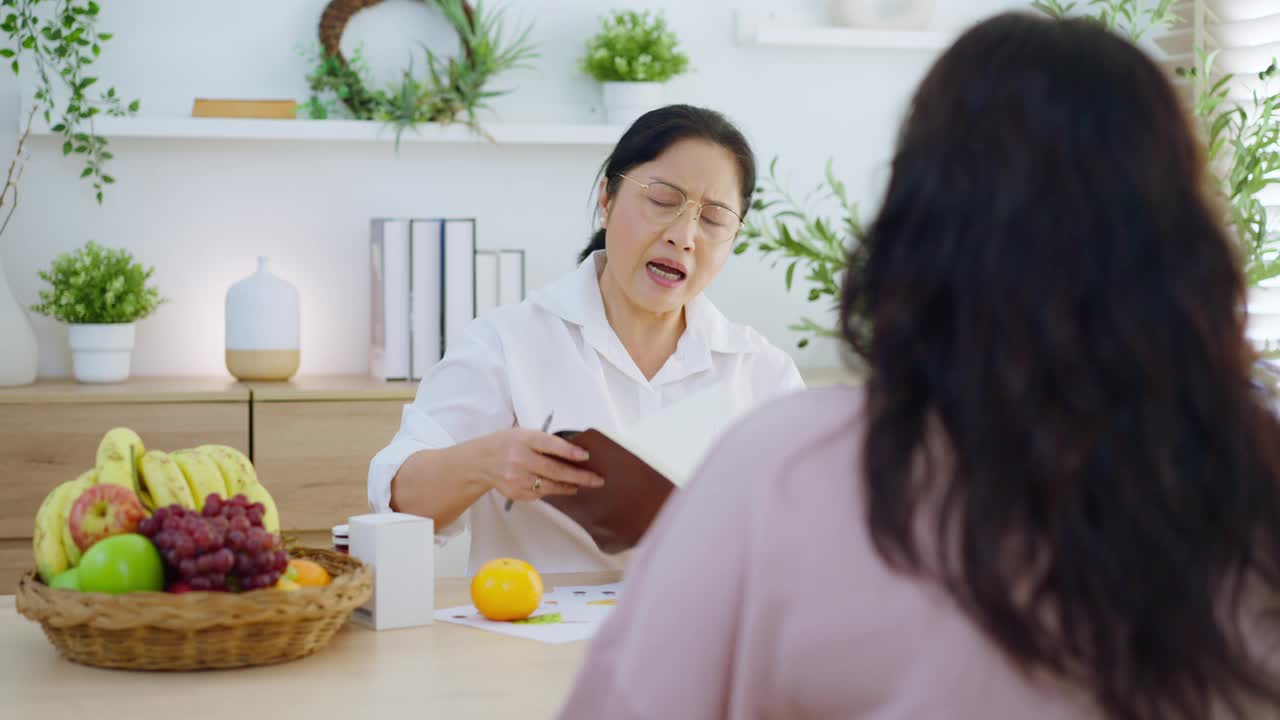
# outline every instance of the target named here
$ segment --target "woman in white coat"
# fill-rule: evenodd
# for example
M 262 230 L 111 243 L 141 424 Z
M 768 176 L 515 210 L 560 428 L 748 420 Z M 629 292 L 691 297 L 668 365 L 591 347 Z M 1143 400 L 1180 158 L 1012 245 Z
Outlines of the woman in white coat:
M 602 227 L 582 255 L 580 268 L 536 292 L 520 304 L 501 307 L 472 322 L 423 379 L 414 402 L 405 407 L 399 432 L 371 461 L 368 479 L 369 502 L 374 511 L 399 511 L 434 518 L 439 542 L 461 533 L 468 519 L 472 533 L 470 571 L 495 557 L 519 557 L 545 573 L 622 569 L 626 555 L 604 555 L 581 527 L 539 498 L 602 485 L 603 479 L 573 464 L 585 458 L 581 449 L 540 429 L 554 412 L 552 428 L 620 430 L 693 393 L 726 382 L 736 406 L 725 410 L 732 417 L 771 397 L 804 387 L 793 360 L 750 328 L 729 322 L 702 293 L 727 260 L 756 185 L 754 154 L 740 131 L 717 112 L 678 104 L 648 112 L 629 128 L 606 161 L 600 182 L 599 207 Z

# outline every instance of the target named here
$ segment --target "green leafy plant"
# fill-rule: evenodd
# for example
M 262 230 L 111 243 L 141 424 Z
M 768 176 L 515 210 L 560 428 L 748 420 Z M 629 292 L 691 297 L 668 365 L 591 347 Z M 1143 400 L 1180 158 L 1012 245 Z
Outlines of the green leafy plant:
M 39 292 L 40 303 L 32 306 L 32 311 L 69 324 L 129 323 L 146 317 L 165 301 L 156 288 L 146 284 L 155 270 L 135 262 L 131 253 L 122 249 L 107 249 L 92 241 L 72 253 L 60 253 L 54 258 L 49 269 L 40 271 L 38 276 L 52 287 Z
M 299 54 L 307 58 L 314 70 L 306 77 L 312 95 L 300 105 L 300 113 L 312 119 L 327 119 L 331 117 L 345 117 L 357 119 L 373 119 L 377 108 L 377 103 L 373 93 L 366 89 L 371 72 L 363 55 L 363 48 L 356 48 L 351 57 L 345 63 L 335 55 L 328 55 L 318 42 L 299 50 Z
M 585 55 L 579 60 L 582 70 L 600 82 L 664 82 L 688 70 L 689 59 L 678 47 L 678 38 L 668 27 L 664 15 L 660 12 L 616 10 L 601 18 L 599 32 L 587 41 Z
M 857 204 L 850 200 L 845 186 L 834 174 L 831 160 L 826 164 L 823 181 L 801 200 L 797 200 L 777 177 L 777 157 L 769 165 L 768 175 L 757 189 L 757 195 L 734 250 L 735 254 L 742 254 L 753 246 L 776 266 L 786 262 L 785 281 L 788 292 L 792 289 L 797 269 L 802 267 L 804 280 L 809 284 L 807 298 L 809 302 L 823 302 L 830 311 L 838 308 L 840 284 L 848 263 L 850 250 L 861 246 L 865 235 Z M 789 328 L 802 334 L 797 347 L 807 347 L 811 338 L 836 336 L 833 327 L 806 317 Z M 815 205 L 833 202 L 840 215 L 834 218 L 823 215 Z
M 513 33 L 508 32 L 504 9 L 491 9 L 480 2 L 474 3 L 474 21 L 469 17 L 461 0 L 424 0 L 438 9 L 457 33 L 462 47 L 457 57 L 444 58 L 424 46 L 425 70 L 417 76 L 412 58 L 398 80 L 384 89 L 370 89 L 372 82 L 367 64 L 359 49 L 348 62 L 317 47 L 303 52 L 310 57 L 313 70 L 307 75 L 311 96 L 302 103 L 302 112 L 312 119 L 339 117 L 386 122 L 395 129 L 397 148 L 403 132 L 425 122 L 447 123 L 460 122 L 485 135 L 479 121 L 479 113 L 490 108 L 489 101 L 511 91 L 487 89 L 494 76 L 512 70 L 530 68 L 537 54 L 530 40 L 531 25 Z
M 1138 0 L 1088 0 L 1085 6 L 1091 9 L 1091 17 L 1103 23 L 1108 29 L 1125 35 L 1136 44 L 1151 32 L 1171 28 L 1181 20 L 1173 10 L 1176 0 L 1156 0 L 1153 5 Z M 1078 6 L 1077 2 L 1054 0 L 1033 0 L 1031 7 L 1059 19 L 1070 16 Z
M 1260 196 L 1266 188 L 1280 182 L 1280 91 L 1252 92 L 1247 102 L 1238 102 L 1230 97 L 1232 76 L 1226 75 L 1201 89 L 1196 98 L 1195 115 L 1201 119 L 1206 135 L 1209 162 L 1217 177 L 1229 211 L 1229 221 L 1236 231 L 1249 284 L 1253 285 L 1280 275 L 1280 253 L 1276 247 L 1277 229 L 1269 227 L 1268 211 Z M 1184 70 L 1183 74 L 1192 78 L 1213 78 L 1212 65 L 1217 53 L 1198 51 L 1199 67 Z M 1269 67 L 1257 75 L 1266 88 L 1276 77 L 1278 65 L 1274 59 Z
M 0 229 L 2 235 L 18 203 L 18 190 L 26 159 L 26 142 L 37 114 L 63 139 L 63 155 L 84 155 L 84 167 L 80 176 L 92 182 L 97 202 L 102 203 L 105 186 L 115 181 L 106 171 L 106 164 L 112 157 L 107 140 L 94 132 L 93 119 L 100 114 L 118 117 L 135 114 L 139 108 L 138 99 L 125 104 L 112 86 L 92 97 L 89 92 L 100 80 L 90 73 L 93 64 L 112 35 L 97 30 L 100 7 L 96 1 L 78 2 L 72 0 L 0 0 L 0 29 L 7 40 L 0 53 L 16 77 L 26 62 L 35 79 L 35 90 L 31 107 L 20 130 L 16 151 L 0 191 L 0 208 L 7 207 Z
M 1251 286 L 1280 275 L 1280 248 L 1276 248 L 1277 230 L 1268 226 L 1267 210 L 1260 198 L 1266 187 L 1280 183 L 1280 92 L 1268 84 L 1277 74 L 1276 61 L 1257 75 L 1264 90 L 1252 92 L 1248 100 L 1240 101 L 1230 95 L 1236 78 L 1229 74 L 1214 76 L 1213 63 L 1218 51 L 1208 52 L 1197 46 L 1198 67 L 1179 69 L 1179 73 L 1195 82 L 1194 114 L 1200 122 L 1208 152 L 1209 166 L 1228 211 L 1227 221 L 1238 241 L 1248 282 Z M 1091 11 L 1085 15 L 1127 35 L 1136 42 L 1154 30 L 1167 29 L 1182 20 L 1172 10 L 1172 0 L 1090 0 Z M 1075 2 L 1061 3 L 1056 0 L 1034 0 L 1032 7 L 1058 19 L 1068 17 L 1076 7 Z

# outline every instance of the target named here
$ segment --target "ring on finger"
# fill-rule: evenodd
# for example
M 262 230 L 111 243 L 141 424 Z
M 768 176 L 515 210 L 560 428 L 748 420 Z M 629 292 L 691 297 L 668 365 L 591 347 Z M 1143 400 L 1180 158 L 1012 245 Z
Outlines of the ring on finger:
M 532 486 L 533 492 L 541 492 L 543 485 L 543 479 L 540 477 L 535 477 Z

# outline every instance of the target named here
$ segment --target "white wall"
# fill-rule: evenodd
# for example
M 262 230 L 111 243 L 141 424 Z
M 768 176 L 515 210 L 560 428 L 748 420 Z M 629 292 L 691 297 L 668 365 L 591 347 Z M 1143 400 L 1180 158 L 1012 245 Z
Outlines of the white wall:
M 369 217 L 393 215 L 473 215 L 478 218 L 481 246 L 527 248 L 530 288 L 569 270 L 589 231 L 590 194 L 604 148 L 409 144 L 395 157 L 390 143 L 113 140 L 112 185 L 102 208 L 93 202 L 89 186 L 77 179 L 82 165 L 62 157 L 56 140 L 34 138 L 19 209 L 0 244 L 5 270 L 19 302 L 32 304 L 42 283 L 35 274 L 56 254 L 92 240 L 127 248 L 157 269 L 155 280 L 171 302 L 139 326 L 133 370 L 136 375 L 223 374 L 223 296 L 228 285 L 253 270 L 255 255 L 269 255 L 277 271 L 300 287 L 303 302 L 302 373 L 365 372 L 368 329 L 367 226 Z M 735 11 L 772 12 L 825 22 L 825 1 L 782 3 L 759 0 L 687 2 L 664 1 L 646 7 L 662 7 L 690 53 L 696 72 L 670 83 L 668 99 L 715 107 L 741 123 L 763 163 L 778 154 L 797 191 L 812 187 L 829 155 L 854 194 L 873 207 L 903 105 L 932 57 L 928 52 L 739 47 L 733 38 Z M 306 97 L 306 66 L 294 48 L 312 41 L 324 0 L 222 0 L 129 0 L 104 3 L 100 29 L 116 33 L 100 61 L 101 85 L 114 84 L 127 98 L 140 97 L 146 114 L 188 115 L 193 97 Z M 597 86 L 577 71 L 575 61 L 604 4 L 586 0 L 509 0 L 517 15 L 533 20 L 542 55 L 537 70 L 499 78 L 517 92 L 495 103 L 503 121 L 589 121 L 599 118 Z M 820 344 L 797 352 L 787 325 L 815 308 L 783 289 L 781 272 L 751 254 L 732 259 L 709 293 L 730 317 L 754 325 L 808 368 L 838 363 L 833 344 Z M 411 0 L 390 1 L 357 17 L 345 37 L 348 46 L 364 41 L 377 68 L 386 75 L 398 70 L 419 35 L 449 41 L 440 19 Z M 69 375 L 64 328 L 37 316 L 41 375 Z M 937 25 L 961 25 L 1001 8 L 1026 6 L 1016 0 L 939 0 Z M 17 126 L 18 84 L 8 75 L 0 86 L 0 147 L 12 148 Z

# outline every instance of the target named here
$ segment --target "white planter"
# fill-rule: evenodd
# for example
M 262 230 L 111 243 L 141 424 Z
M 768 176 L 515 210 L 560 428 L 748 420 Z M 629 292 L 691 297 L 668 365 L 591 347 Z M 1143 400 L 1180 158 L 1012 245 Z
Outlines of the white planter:
M 10 290 L 1 262 L 0 265 L 0 386 L 14 386 L 31 384 L 37 378 L 37 344 L 35 334 L 29 318 Z
M 663 84 L 655 82 L 603 82 L 602 87 L 603 101 L 605 108 L 606 120 L 611 124 L 629 126 L 644 113 L 663 106 Z
M 842 26 L 881 29 L 894 29 L 903 30 L 924 28 L 932 18 L 937 0 L 831 0 L 830 9 L 833 23 Z
M 242 380 L 283 381 L 295 374 L 300 365 L 300 309 L 299 294 L 295 286 L 268 271 L 266 257 L 259 257 L 257 272 L 234 284 L 227 292 L 225 303 L 225 362 L 229 373 Z
M 121 382 L 129 378 L 132 351 L 135 341 L 135 323 L 120 323 L 116 324 L 68 324 L 68 338 L 73 360 L 73 375 L 79 381 L 85 383 L 104 383 Z
M 1249 288 L 1247 300 L 1247 321 L 1246 334 L 1257 351 L 1273 353 L 1280 349 L 1280 288 L 1271 286 L 1258 286 Z

